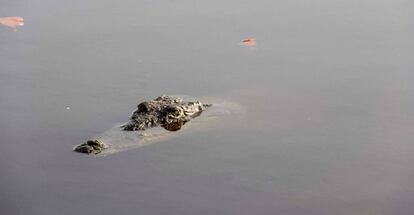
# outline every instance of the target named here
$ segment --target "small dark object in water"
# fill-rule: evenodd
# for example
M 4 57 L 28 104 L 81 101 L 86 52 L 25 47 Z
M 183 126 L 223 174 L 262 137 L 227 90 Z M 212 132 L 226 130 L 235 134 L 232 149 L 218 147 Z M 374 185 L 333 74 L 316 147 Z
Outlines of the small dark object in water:
M 102 141 L 98 140 L 88 140 L 86 142 L 76 146 L 73 150 L 81 153 L 92 154 L 97 154 L 101 152 L 103 150 L 107 148 L 107 147 Z
M 211 106 L 211 104 L 203 104 L 198 101 L 184 101 L 177 97 L 164 95 L 152 100 L 143 102 L 138 105 L 136 111 L 134 111 L 130 119 L 126 124 L 121 126 L 121 129 L 125 131 L 130 131 L 145 130 L 154 127 L 162 127 L 170 131 L 178 131 L 186 123 L 192 119 L 200 115 L 206 108 Z M 73 151 L 90 154 L 97 154 L 108 147 L 105 144 L 98 140 L 88 140 L 88 141 L 75 147 Z
M 250 37 L 247 38 L 241 41 L 240 45 L 251 46 L 255 46 L 256 44 L 256 40 L 254 38 Z

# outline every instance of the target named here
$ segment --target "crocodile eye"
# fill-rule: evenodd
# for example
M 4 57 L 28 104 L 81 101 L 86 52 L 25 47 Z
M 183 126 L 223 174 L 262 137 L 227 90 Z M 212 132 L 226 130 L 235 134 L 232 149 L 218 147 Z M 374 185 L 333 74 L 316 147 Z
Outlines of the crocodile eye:
M 172 105 L 168 106 L 167 106 L 165 110 L 165 112 L 169 113 L 170 114 L 175 114 L 178 110 L 179 109 L 175 106 Z
M 165 113 L 168 118 L 179 118 L 183 115 L 183 111 L 181 107 L 174 105 L 169 105 L 171 106 L 167 106 L 164 110 Z

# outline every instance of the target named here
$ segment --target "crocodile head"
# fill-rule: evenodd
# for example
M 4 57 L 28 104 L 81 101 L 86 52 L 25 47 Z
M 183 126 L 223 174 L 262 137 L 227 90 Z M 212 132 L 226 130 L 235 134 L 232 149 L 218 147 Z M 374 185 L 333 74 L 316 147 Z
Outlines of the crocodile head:
M 121 127 L 124 130 L 130 131 L 139 130 L 144 130 L 148 128 L 160 126 L 170 131 L 176 131 L 180 129 L 185 123 L 189 121 L 193 118 L 199 116 L 206 108 L 211 106 L 211 104 L 203 104 L 198 101 L 184 101 L 177 97 L 169 96 L 162 96 L 150 101 L 146 101 L 139 104 L 136 111 L 132 115 L 129 122 Z

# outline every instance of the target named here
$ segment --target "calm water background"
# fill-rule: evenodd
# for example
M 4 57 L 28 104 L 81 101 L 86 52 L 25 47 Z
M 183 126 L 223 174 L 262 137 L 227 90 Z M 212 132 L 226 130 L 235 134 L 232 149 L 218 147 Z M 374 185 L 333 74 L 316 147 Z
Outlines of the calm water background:
M 337 1 L 327 0 L 305 1 L 298 0 L 258 1 L 192 1 L 188 0 L 150 1 L 80 1 L 0 1 L 0 16 L 23 16 L 27 23 L 16 32 L 0 25 L 0 214 L 106 214 L 187 215 L 201 214 L 244 215 L 259 214 L 308 215 L 368 215 L 412 215 L 414 210 L 414 5 L 412 1 L 397 0 Z M 95 158 L 71 152 L 73 146 L 126 120 L 139 101 L 165 93 L 215 97 L 240 104 L 247 111 L 241 120 L 219 119 L 199 129 L 184 129 L 176 136 L 163 142 L 104 157 Z M 248 36 L 254 36 L 259 44 L 254 48 L 240 47 L 237 42 Z

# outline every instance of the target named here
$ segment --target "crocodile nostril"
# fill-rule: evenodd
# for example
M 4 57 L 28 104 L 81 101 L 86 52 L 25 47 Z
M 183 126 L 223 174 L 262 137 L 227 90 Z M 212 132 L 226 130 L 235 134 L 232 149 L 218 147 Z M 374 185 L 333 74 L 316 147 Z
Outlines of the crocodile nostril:
M 171 114 L 173 116 L 180 116 L 183 111 L 181 108 L 175 105 L 170 105 L 165 108 L 165 113 L 166 111 L 167 115 Z

